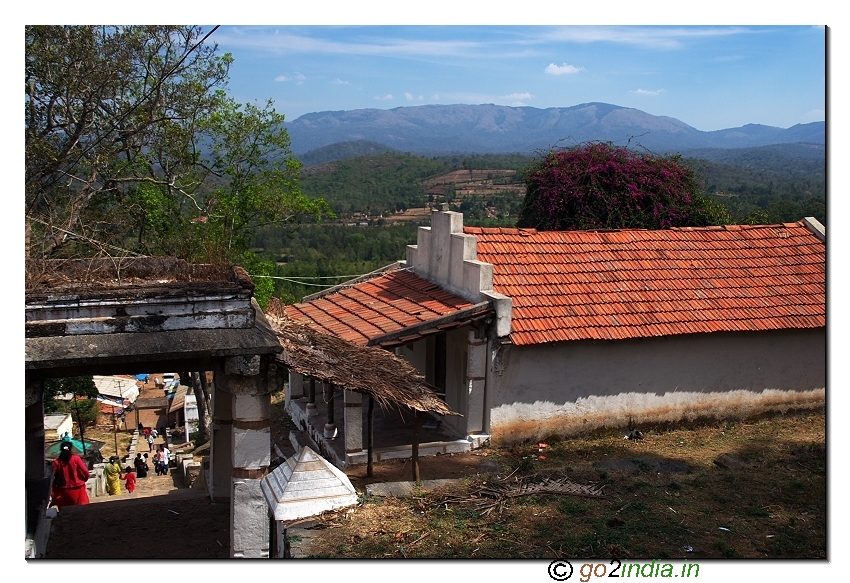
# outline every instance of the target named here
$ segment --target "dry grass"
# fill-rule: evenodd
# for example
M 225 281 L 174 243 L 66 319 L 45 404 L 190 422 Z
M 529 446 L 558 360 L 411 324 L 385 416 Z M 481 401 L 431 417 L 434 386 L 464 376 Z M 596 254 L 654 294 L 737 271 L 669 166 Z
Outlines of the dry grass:
M 101 426 L 97 428 L 86 428 L 85 433 L 86 439 L 92 439 L 106 443 L 100 451 L 105 461 L 111 456 L 115 454 L 115 444 L 117 436 L 119 458 L 129 454 L 129 448 L 132 438 L 133 430 L 119 430 L 115 434 L 111 428 Z
M 824 413 L 791 414 L 752 421 L 663 430 L 644 430 L 644 441 L 630 441 L 613 432 L 580 439 L 548 440 L 541 452 L 536 443 L 494 452 L 505 468 L 497 474 L 470 478 L 456 486 L 403 498 L 365 498 L 354 511 L 326 520 L 324 532 L 313 540 L 311 554 L 317 557 L 364 558 L 552 558 L 568 556 L 641 559 L 754 558 L 826 558 L 826 466 Z M 565 477 L 582 484 L 604 484 L 606 496 L 600 499 L 548 494 L 515 497 L 500 505 L 501 511 L 479 512 L 471 497 L 484 481 L 503 486 L 521 478 L 530 482 L 546 476 Z M 723 469 L 712 462 L 725 452 L 746 463 L 744 468 Z M 632 461 L 632 468 L 619 470 L 604 467 L 612 460 Z M 662 469 L 677 466 L 688 469 L 680 473 Z

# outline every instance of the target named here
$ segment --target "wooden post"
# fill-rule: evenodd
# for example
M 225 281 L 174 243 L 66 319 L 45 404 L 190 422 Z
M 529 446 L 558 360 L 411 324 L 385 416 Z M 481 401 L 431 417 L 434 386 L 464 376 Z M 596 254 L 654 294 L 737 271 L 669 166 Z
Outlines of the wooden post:
M 80 439 L 82 444 L 82 448 L 83 457 L 87 456 L 86 449 L 86 445 L 84 435 L 84 424 L 81 418 L 77 401 L 77 397 L 75 392 L 73 396 L 74 404 L 74 409 L 77 414 L 77 420 L 80 433 Z
M 412 447 L 412 456 L 413 478 L 414 483 L 420 481 L 419 457 L 418 455 L 419 451 L 420 427 L 422 420 L 419 410 L 414 410 L 414 431 Z
M 367 476 L 372 478 L 373 474 L 373 421 L 374 399 L 370 394 L 369 399 L 367 425 L 367 447 L 368 451 L 367 460 Z

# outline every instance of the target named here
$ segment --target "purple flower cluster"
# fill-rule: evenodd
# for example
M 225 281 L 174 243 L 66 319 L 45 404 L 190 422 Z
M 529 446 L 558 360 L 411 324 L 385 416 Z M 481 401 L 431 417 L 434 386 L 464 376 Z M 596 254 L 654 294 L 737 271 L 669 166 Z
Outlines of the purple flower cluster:
M 706 203 L 692 169 L 680 163 L 678 157 L 661 157 L 639 153 L 606 143 L 593 142 L 583 146 L 550 152 L 533 166 L 526 175 L 527 194 L 518 227 L 535 227 L 542 230 L 578 230 L 632 228 L 662 229 L 674 226 L 691 226 L 708 224 Z

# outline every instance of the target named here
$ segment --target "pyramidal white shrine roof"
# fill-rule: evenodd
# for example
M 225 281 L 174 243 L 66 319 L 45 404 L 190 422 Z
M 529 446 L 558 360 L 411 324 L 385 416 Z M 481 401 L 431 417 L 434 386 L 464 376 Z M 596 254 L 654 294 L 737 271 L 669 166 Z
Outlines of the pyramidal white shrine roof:
M 344 473 L 306 445 L 300 452 L 292 456 L 262 479 L 261 488 L 276 521 L 289 521 L 316 515 L 326 511 L 356 505 L 358 501 L 356 490 Z

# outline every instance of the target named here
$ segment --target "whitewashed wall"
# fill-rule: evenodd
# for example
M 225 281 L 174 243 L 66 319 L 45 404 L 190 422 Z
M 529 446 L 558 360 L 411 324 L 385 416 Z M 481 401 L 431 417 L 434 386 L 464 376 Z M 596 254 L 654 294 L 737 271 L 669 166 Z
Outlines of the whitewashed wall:
M 626 427 L 630 416 L 636 424 L 660 423 L 705 418 L 744 418 L 764 412 L 824 406 L 826 380 L 826 342 L 824 329 L 815 330 L 709 334 L 637 340 L 565 342 L 524 347 L 512 346 L 490 352 L 490 383 L 488 387 L 489 431 L 493 444 L 544 438 L 551 435 L 569 436 L 604 427 Z

